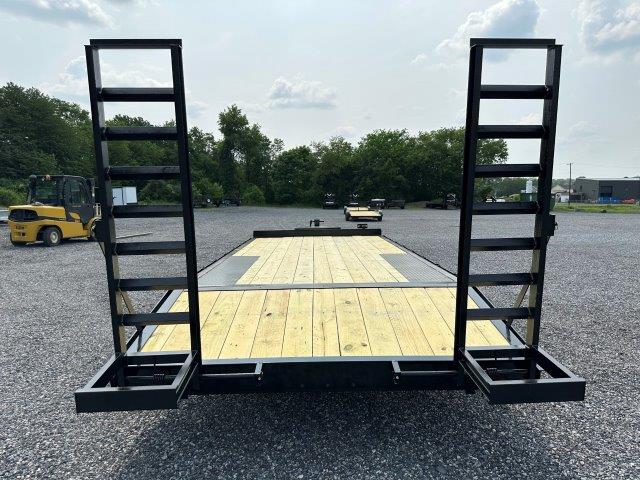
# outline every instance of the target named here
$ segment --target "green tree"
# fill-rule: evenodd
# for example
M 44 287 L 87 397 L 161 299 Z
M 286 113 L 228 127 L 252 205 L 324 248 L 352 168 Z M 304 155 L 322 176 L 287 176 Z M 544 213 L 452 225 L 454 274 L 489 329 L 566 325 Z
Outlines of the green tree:
M 239 191 L 239 182 L 237 176 L 237 158 L 241 153 L 241 143 L 243 134 L 249 123 L 246 117 L 235 104 L 219 114 L 218 125 L 223 138 L 220 148 L 219 158 L 220 178 L 224 189 L 228 194 Z
M 281 204 L 304 203 L 313 203 L 318 201 L 319 194 L 313 183 L 313 177 L 317 164 L 316 160 L 309 147 L 305 146 L 301 146 L 282 152 L 276 159 L 273 166 L 272 177 L 275 201 Z

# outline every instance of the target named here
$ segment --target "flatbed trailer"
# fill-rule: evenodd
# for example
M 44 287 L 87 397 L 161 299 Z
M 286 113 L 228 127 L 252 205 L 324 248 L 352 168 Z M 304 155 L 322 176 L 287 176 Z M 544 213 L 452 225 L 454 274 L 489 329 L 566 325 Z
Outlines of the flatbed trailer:
M 260 392 L 428 389 L 482 391 L 492 404 L 583 400 L 586 383 L 539 347 L 539 338 L 546 248 L 556 223 L 549 211 L 561 47 L 552 40 L 500 39 L 472 39 L 457 275 L 447 271 L 388 238 L 378 229 L 347 229 L 320 226 L 288 230 L 254 231 L 253 237 L 202 270 L 197 270 L 180 40 L 93 40 L 86 47 L 99 196 L 104 211 L 96 233 L 105 255 L 115 353 L 84 387 L 75 392 L 77 412 L 175 408 L 187 395 L 244 392 Z M 100 49 L 170 49 L 173 74 L 172 89 L 104 89 L 100 83 L 99 54 Z M 545 86 L 481 86 L 482 51 L 487 48 L 545 48 L 548 54 Z M 175 127 L 105 127 L 103 103 L 110 101 L 169 101 L 175 103 L 176 123 Z M 110 192 L 112 179 L 145 180 L 161 178 L 181 180 L 182 205 L 113 206 Z M 107 142 L 121 140 L 177 140 L 179 166 L 109 167 Z M 538 98 L 544 101 L 543 126 L 478 126 L 479 98 Z M 474 204 L 474 177 L 526 176 L 539 175 L 537 201 L 506 204 Z M 538 164 L 476 166 L 475 161 L 479 138 L 541 138 L 541 156 Z M 151 242 L 117 242 L 114 218 L 179 216 L 183 219 L 185 241 Z M 121 278 L 119 256 L 185 254 L 186 277 L 146 278 Z M 488 215 L 530 214 L 535 216 L 534 236 L 518 238 L 471 238 L 473 216 Z M 470 274 L 470 252 L 529 250 L 532 255 L 531 271 L 522 273 Z M 521 292 L 512 308 L 495 308 L 478 290 L 479 286 L 522 285 Z M 165 290 L 163 298 L 151 312 L 139 313 L 125 300 L 124 291 Z M 513 327 L 514 321 L 526 320 L 524 336 Z M 134 334 L 127 339 L 125 327 L 136 327 Z
M 382 221 L 383 215 L 379 210 L 369 207 L 357 207 L 345 207 L 345 221 Z

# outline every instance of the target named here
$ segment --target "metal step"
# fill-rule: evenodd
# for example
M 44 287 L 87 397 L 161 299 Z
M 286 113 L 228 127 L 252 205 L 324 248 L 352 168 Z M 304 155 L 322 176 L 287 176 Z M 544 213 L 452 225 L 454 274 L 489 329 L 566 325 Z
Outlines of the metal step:
M 181 46 L 183 42 L 179 39 L 90 39 L 90 46 L 102 49 L 168 49 L 175 46 Z
M 540 242 L 534 237 L 529 238 L 500 238 L 478 239 L 471 239 L 471 251 L 497 251 L 520 250 L 529 250 L 538 249 Z
M 122 315 L 122 321 L 123 325 L 128 326 L 164 325 L 167 324 L 171 325 L 176 324 L 188 324 L 190 321 L 189 312 L 163 312 L 161 313 L 126 314 Z
M 477 165 L 475 168 L 475 176 L 479 178 L 516 177 L 536 177 L 540 175 L 541 169 L 540 164 L 498 164 L 494 165 Z
M 546 99 L 551 98 L 552 90 L 545 85 L 491 85 L 487 84 L 481 86 L 480 98 L 485 99 Z
M 113 244 L 113 253 L 120 256 L 125 255 L 140 255 L 163 254 L 180 254 L 185 253 L 185 241 L 158 241 L 156 242 L 135 242 L 119 243 Z
M 123 291 L 139 291 L 162 290 L 187 289 L 187 277 L 159 277 L 157 278 L 144 278 L 122 279 L 116 280 L 117 289 Z
M 180 168 L 177 166 L 110 166 L 105 171 L 105 176 L 112 180 L 163 180 L 180 179 Z
M 519 308 L 487 308 L 467 309 L 467 320 L 471 321 L 482 320 L 514 319 L 525 319 L 533 317 L 533 309 L 524 307 Z
M 172 102 L 175 100 L 173 88 L 136 88 L 103 88 L 98 90 L 98 101 L 109 102 Z
M 132 205 L 112 206 L 112 214 L 114 218 L 135 218 L 158 217 L 177 217 L 182 216 L 183 212 L 182 205 L 177 204 L 173 205 Z
M 546 133 L 546 131 L 544 127 L 540 125 L 478 125 L 477 130 L 479 140 L 480 139 L 506 139 L 510 138 L 515 139 L 540 139 L 544 137 Z
M 553 47 L 556 44 L 555 39 L 542 39 L 512 38 L 470 38 L 470 47 L 479 46 L 489 48 L 530 49 Z
M 512 285 L 531 285 L 536 283 L 537 279 L 537 275 L 530 272 L 525 273 L 490 274 L 473 274 L 469 275 L 469 280 L 468 282 L 470 286 L 489 286 Z
M 177 140 L 177 131 L 175 127 L 128 127 L 105 127 L 102 131 L 102 139 L 112 141 L 126 141 L 149 140 Z
M 538 210 L 538 206 L 537 202 L 491 202 L 489 203 L 478 203 L 474 204 L 473 211 L 473 215 L 493 215 L 516 214 L 535 214 Z

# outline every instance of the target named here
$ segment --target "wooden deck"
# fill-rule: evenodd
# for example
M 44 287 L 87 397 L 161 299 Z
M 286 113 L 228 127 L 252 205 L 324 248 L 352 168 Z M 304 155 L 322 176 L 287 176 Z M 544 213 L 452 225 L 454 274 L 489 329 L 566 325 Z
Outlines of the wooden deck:
M 414 287 L 407 278 L 381 255 L 387 253 L 405 255 L 409 253 L 380 237 L 285 237 L 255 239 L 232 255 L 255 257 L 254 261 L 235 283 L 236 290 L 200 291 L 201 339 L 204 359 L 345 356 L 429 356 L 452 355 L 456 289 L 449 287 Z M 157 327 L 143 347 L 143 351 L 172 351 L 189 349 L 189 325 L 166 325 Z M 468 346 L 487 346 L 508 345 L 506 340 L 491 321 L 469 322 L 467 336 Z M 187 307 L 187 293 L 181 293 L 169 311 L 185 311 Z M 322 288 L 296 288 L 295 284 L 314 284 Z M 352 287 L 331 288 L 331 284 L 356 284 Z M 385 287 L 375 287 L 376 282 L 384 283 Z
M 331 283 L 406 282 L 409 281 L 380 255 L 385 254 L 395 254 L 406 255 L 406 252 L 380 237 L 372 236 L 332 237 L 317 237 L 257 238 L 233 255 L 236 256 L 258 256 L 258 259 L 236 283 L 241 284 L 288 284 Z

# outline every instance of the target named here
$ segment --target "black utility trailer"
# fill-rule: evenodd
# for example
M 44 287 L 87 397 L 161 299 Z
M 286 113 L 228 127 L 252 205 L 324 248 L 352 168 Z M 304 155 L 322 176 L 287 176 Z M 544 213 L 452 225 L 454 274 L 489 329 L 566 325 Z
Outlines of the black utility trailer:
M 86 48 L 100 199 L 104 209 L 98 239 L 104 245 L 115 353 L 85 386 L 75 393 L 78 412 L 176 408 L 180 399 L 191 394 L 333 390 L 461 389 L 470 392 L 481 390 L 492 403 L 567 401 L 584 399 L 585 383 L 538 346 L 546 250 L 555 222 L 549 211 L 561 49 L 553 40 L 520 40 L 474 39 L 471 47 L 458 270 L 455 276 L 382 235 L 379 229 L 345 229 L 320 226 L 293 230 L 254 231 L 254 237 L 198 273 L 196 258 L 180 40 L 93 40 Z M 101 86 L 98 52 L 105 49 L 153 48 L 170 50 L 173 72 L 173 88 L 110 88 Z M 483 85 L 481 81 L 482 53 L 488 48 L 541 48 L 548 53 L 545 85 Z M 153 178 L 181 179 L 182 205 L 112 206 L 110 192 L 112 179 L 142 180 Z M 176 127 L 105 127 L 102 103 L 110 101 L 162 101 L 175 103 Z M 180 166 L 109 167 L 107 144 L 114 140 L 176 140 Z M 535 98 L 545 102 L 542 126 L 477 125 L 480 98 Z M 116 243 L 114 218 L 180 216 L 184 223 L 184 241 Z M 508 204 L 473 204 L 474 178 L 538 175 L 537 201 Z M 540 138 L 540 163 L 490 166 L 475 165 L 477 143 L 480 138 Z M 185 277 L 149 278 L 122 278 L 119 271 L 119 256 L 185 254 L 187 270 Z M 536 219 L 533 235 L 520 238 L 470 238 L 474 215 L 505 215 L 530 214 Z M 471 252 L 525 250 L 533 252 L 531 270 L 523 273 L 469 274 Z M 153 312 L 139 313 L 124 309 L 123 291 L 167 290 Z M 477 288 L 489 285 L 522 285 L 521 294 L 512 308 L 494 308 Z M 525 336 L 521 336 L 511 322 L 526 320 Z M 138 327 L 130 339 L 125 336 L 126 326 Z M 528 304 L 522 303 L 528 288 Z

